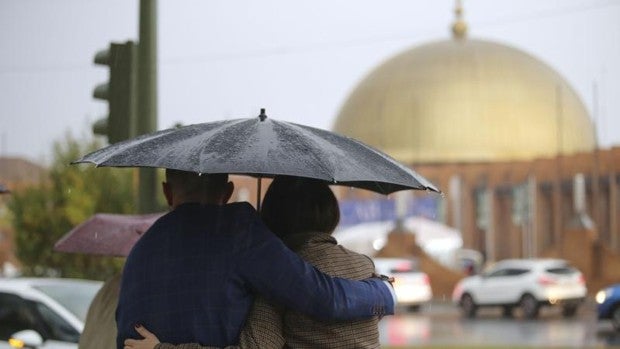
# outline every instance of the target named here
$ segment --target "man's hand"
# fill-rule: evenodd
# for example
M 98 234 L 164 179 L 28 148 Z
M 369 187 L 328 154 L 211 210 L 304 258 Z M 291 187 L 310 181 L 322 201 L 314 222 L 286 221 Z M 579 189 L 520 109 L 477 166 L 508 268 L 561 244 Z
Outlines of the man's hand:
M 160 343 L 159 339 L 155 335 L 149 331 L 144 327 L 140 325 L 135 325 L 135 330 L 144 338 L 139 340 L 137 339 L 126 339 L 124 342 L 124 349 L 154 349 L 156 345 Z
M 384 274 L 373 273 L 372 277 L 375 277 L 381 279 L 381 280 L 386 281 L 393 285 L 394 281 L 395 281 L 394 277 L 390 276 L 382 275 Z

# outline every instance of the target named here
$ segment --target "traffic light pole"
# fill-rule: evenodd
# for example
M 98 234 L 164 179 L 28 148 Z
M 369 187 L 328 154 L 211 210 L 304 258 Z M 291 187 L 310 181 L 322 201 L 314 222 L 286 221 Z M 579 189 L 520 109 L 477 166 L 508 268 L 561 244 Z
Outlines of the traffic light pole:
M 156 27 L 157 5 L 156 0 L 140 0 L 139 36 L 138 53 L 138 94 L 137 121 L 136 130 L 138 135 L 157 131 L 157 32 Z M 139 213 L 149 213 L 157 210 L 157 178 L 155 169 L 147 168 L 139 168 L 139 175 L 138 200 L 137 209 Z

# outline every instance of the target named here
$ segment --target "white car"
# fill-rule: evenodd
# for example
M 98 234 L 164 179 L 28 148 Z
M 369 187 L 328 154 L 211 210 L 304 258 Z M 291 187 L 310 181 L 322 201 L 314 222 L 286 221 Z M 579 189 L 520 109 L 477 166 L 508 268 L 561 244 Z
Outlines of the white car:
M 559 259 L 510 259 L 498 262 L 491 266 L 481 274 L 464 278 L 456 285 L 452 296 L 453 302 L 459 305 L 465 317 L 475 317 L 478 307 L 499 306 L 503 308 L 504 316 L 512 316 L 513 308 L 519 307 L 523 313 L 523 317 L 531 319 L 537 317 L 541 306 L 552 305 L 562 307 L 562 316 L 571 317 L 575 315 L 579 306 L 586 297 L 587 291 L 584 278 L 581 272 L 570 265 L 567 261 Z
M 394 277 L 394 281 L 393 285 L 397 298 L 397 306 L 404 306 L 414 311 L 419 310 L 420 306 L 426 303 L 432 299 L 432 291 L 429 278 L 427 274 L 419 270 L 415 259 L 397 258 L 373 258 L 377 273 Z
M 16 347 L 40 348 L 44 349 L 69 348 L 75 349 L 84 326 L 86 315 L 91 302 L 103 283 L 99 281 L 72 279 L 48 278 L 0 278 L 0 348 L 11 348 L 9 341 Z

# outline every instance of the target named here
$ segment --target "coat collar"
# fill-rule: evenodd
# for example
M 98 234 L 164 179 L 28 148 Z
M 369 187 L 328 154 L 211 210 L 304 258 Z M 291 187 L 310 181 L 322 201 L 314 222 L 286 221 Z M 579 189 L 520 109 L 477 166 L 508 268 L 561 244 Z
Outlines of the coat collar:
M 328 243 L 336 245 L 337 241 L 331 234 L 315 232 L 307 232 L 303 233 L 292 234 L 287 236 L 283 238 L 284 243 L 293 251 L 297 251 L 306 244 L 313 243 Z

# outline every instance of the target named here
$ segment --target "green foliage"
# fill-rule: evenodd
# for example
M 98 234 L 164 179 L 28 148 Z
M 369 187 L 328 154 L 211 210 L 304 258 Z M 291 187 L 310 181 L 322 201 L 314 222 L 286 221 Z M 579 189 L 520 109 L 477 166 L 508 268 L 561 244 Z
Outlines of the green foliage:
M 49 172 L 49 179 L 40 184 L 12 194 L 12 199 L 9 204 L 13 219 L 18 259 L 22 262 L 22 271 L 23 275 L 44 276 L 55 275 L 59 276 L 105 280 L 122 268 L 123 260 L 119 258 L 57 252 L 53 251 L 54 244 L 71 229 L 87 219 L 95 213 L 134 213 L 133 187 L 134 169 L 96 168 L 91 165 L 70 165 L 70 162 L 101 146 L 95 140 L 85 145 L 69 136 L 64 143 L 56 143 L 54 147 L 54 160 Z

